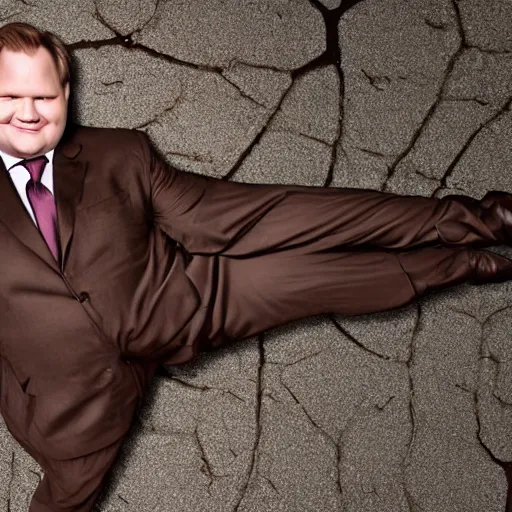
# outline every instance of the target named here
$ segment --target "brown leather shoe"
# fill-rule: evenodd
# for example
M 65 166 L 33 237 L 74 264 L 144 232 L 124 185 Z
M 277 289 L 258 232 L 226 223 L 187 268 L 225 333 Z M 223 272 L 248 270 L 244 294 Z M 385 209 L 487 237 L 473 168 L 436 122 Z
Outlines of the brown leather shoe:
M 485 208 L 489 208 L 493 202 L 497 202 L 503 204 L 510 212 L 512 209 L 512 193 L 507 192 L 503 191 L 488 191 L 479 203 Z
M 512 194 L 500 191 L 489 191 L 481 201 L 479 205 L 483 208 L 482 215 L 482 219 L 498 236 L 500 241 L 512 246 Z
M 469 280 L 475 284 L 495 283 L 512 280 L 512 261 L 498 254 L 481 250 L 468 250 L 470 267 L 474 270 L 474 276 Z

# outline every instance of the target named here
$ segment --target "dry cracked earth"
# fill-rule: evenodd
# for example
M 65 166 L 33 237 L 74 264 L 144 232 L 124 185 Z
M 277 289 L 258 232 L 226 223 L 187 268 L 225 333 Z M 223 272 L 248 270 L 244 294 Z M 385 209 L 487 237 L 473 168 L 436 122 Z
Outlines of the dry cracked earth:
M 58 33 L 71 48 L 75 59 L 74 116 L 82 125 L 136 127 L 147 132 L 170 163 L 187 170 L 235 181 L 361 187 L 438 197 L 453 192 L 482 197 L 487 189 L 512 189 L 512 0 L 94 0 L 0 0 L 0 23 L 26 21 Z M 504 512 L 507 505 L 507 471 L 512 481 L 512 288 L 510 284 L 478 286 L 461 285 L 394 312 L 350 319 L 339 316 L 317 317 L 265 333 L 257 339 L 233 345 L 157 377 L 96 509 L 100 511 L 247 512 Z M 3 512 L 24 512 L 42 472 L 36 463 L 15 444 L 2 423 L 0 439 L 0 501 Z

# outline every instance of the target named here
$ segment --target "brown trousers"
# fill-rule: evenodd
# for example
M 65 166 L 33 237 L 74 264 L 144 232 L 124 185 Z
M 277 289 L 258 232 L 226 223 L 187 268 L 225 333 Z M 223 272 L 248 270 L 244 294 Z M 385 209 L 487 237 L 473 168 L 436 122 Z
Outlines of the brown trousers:
M 358 315 L 400 307 L 429 290 L 460 283 L 473 277 L 468 245 L 482 246 L 500 243 L 499 226 L 489 226 L 482 217 L 478 202 L 469 198 L 441 200 L 416 196 L 399 196 L 374 191 L 350 189 L 310 189 L 289 187 L 295 192 L 264 213 L 257 222 L 222 254 L 217 256 L 191 255 L 187 273 L 209 305 L 199 339 L 200 349 L 214 348 L 227 340 L 245 338 L 281 324 L 304 317 L 326 313 Z M 107 473 L 121 445 L 121 441 L 92 454 L 67 461 L 40 461 L 50 478 L 44 479 L 35 494 L 29 512 L 67 511 L 86 512 L 91 510 Z M 269 187 L 262 191 L 255 187 L 254 194 L 260 201 L 262 193 L 272 196 L 274 189 Z
M 375 191 L 343 188 L 319 194 L 320 189 L 302 190 L 268 211 L 243 237 L 220 256 L 212 257 L 194 256 L 187 273 L 210 298 L 209 313 L 202 332 L 201 347 L 206 349 L 219 346 L 227 340 L 242 339 L 294 320 L 323 313 L 334 313 L 349 316 L 373 313 L 400 307 L 429 291 L 470 280 L 475 276 L 469 260 L 469 251 L 500 243 L 503 237 L 499 226 L 488 221 L 477 200 L 464 196 L 450 196 L 441 200 L 416 196 L 403 196 Z M 281 235 L 274 242 L 275 250 L 258 252 L 258 243 L 268 245 L 267 232 L 274 238 L 276 231 Z M 207 282 L 209 291 L 203 290 Z

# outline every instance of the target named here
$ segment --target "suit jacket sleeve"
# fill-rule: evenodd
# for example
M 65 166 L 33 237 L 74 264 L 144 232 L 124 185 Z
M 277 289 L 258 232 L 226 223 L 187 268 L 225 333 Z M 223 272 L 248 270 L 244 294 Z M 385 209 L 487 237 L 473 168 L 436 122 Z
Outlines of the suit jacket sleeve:
M 267 185 L 230 182 L 178 170 L 163 161 L 151 146 L 148 136 L 142 132 L 134 130 L 139 138 L 143 162 L 149 184 L 154 221 L 169 236 L 178 242 L 191 254 L 223 254 L 231 256 L 242 256 L 285 247 L 295 243 L 301 243 L 303 226 L 299 223 L 294 229 L 290 223 L 290 215 L 298 209 L 303 210 L 303 200 L 325 189 L 291 185 Z
M 115 461 L 123 442 L 123 437 L 114 443 L 96 452 L 83 456 L 71 459 L 61 460 L 48 459 L 39 461 L 45 473 L 43 478 L 39 483 L 30 503 L 29 512 L 53 512 L 57 511 L 66 512 L 91 512 L 104 485 L 109 471 Z

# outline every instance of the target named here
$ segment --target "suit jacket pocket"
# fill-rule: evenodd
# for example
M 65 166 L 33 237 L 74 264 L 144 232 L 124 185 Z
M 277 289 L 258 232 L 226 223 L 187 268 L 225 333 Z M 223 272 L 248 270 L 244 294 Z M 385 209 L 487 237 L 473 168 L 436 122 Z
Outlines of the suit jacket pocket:
M 35 397 L 25 392 L 21 384 L 18 380 L 9 362 L 5 357 L 0 358 L 1 377 L 0 406 L 3 415 L 8 419 L 6 422 L 10 428 L 14 427 L 24 438 L 27 435 L 29 426 L 32 422 L 35 405 Z
M 37 398 L 37 405 L 34 417 L 34 436 L 38 439 L 37 444 L 41 453 L 47 457 L 60 460 L 78 457 L 101 449 L 122 437 L 130 426 L 138 397 L 137 390 L 129 369 L 117 362 L 106 368 L 99 368 L 94 371 L 96 377 L 93 385 L 78 381 L 61 386 L 56 386 L 48 392 L 42 392 Z

